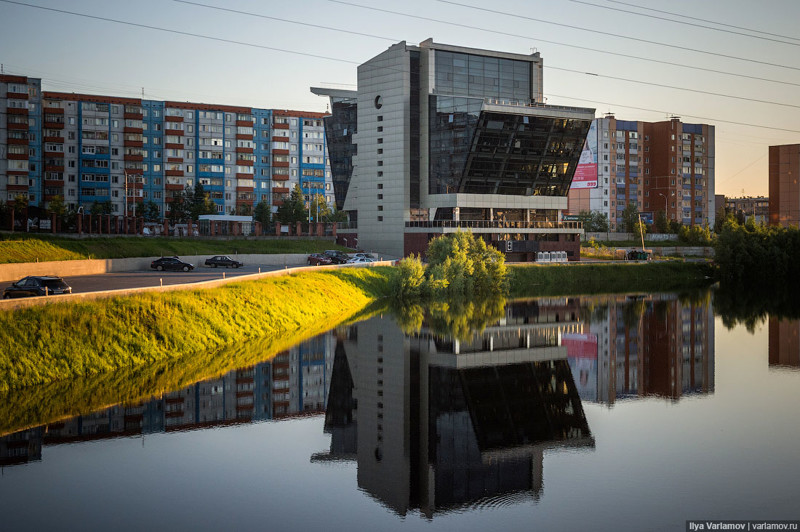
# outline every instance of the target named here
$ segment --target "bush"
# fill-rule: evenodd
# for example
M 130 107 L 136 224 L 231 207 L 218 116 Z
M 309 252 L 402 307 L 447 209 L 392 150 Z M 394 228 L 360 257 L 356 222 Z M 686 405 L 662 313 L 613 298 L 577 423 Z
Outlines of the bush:
M 488 247 L 483 239 L 475 237 L 472 232 L 458 232 L 453 234 L 440 236 L 430 242 L 427 255 L 429 266 L 425 269 L 417 256 L 401 260 L 398 275 L 393 285 L 394 294 L 397 299 L 404 301 L 425 297 L 441 298 L 446 297 L 486 297 L 492 295 L 504 295 L 507 291 L 507 269 L 503 254 L 494 248 Z

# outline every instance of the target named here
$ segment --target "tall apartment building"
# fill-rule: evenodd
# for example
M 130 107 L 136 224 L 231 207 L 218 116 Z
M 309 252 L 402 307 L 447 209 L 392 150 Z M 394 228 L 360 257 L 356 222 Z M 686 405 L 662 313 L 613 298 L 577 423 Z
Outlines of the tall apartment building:
M 715 172 L 714 126 L 703 124 L 685 124 L 677 118 L 662 122 L 622 121 L 609 114 L 603 118 L 595 119 L 590 130 L 576 175 L 569 192 L 569 213 L 575 215 L 583 211 L 596 211 L 607 215 L 612 230 L 622 229 L 622 213 L 629 204 L 634 203 L 645 221 L 652 222 L 658 211 L 665 211 L 669 220 L 688 225 L 706 225 L 713 226 L 716 214 L 714 194 Z
M 341 241 L 357 239 L 359 247 L 399 256 L 425 251 L 431 237 L 468 228 L 507 254 L 511 260 L 530 260 L 537 251 L 566 251 L 571 260 L 579 259 L 580 227 L 560 222 L 560 211 L 567 207 L 567 194 L 595 110 L 544 105 L 541 57 L 538 53 L 527 55 L 440 44 L 429 39 L 414 47 L 402 41 L 358 67 L 358 90 L 352 91 L 312 88 L 313 93 L 330 97 L 332 113 L 328 129 L 328 148 L 334 161 L 334 184 L 347 195 L 338 199 L 350 216 L 351 228 L 337 231 Z
M 110 203 L 112 213 L 123 214 L 127 197 L 128 213 L 148 202 L 154 202 L 163 216 L 177 193 L 200 183 L 209 194 L 219 213 L 249 214 L 258 203 L 267 202 L 273 213 L 288 198 L 294 185 L 299 185 L 308 199 L 321 194 L 332 207 L 335 201 L 324 137 L 324 113 L 253 108 L 236 106 L 148 100 L 107 96 L 40 91 L 40 79 L 0 75 L 0 198 L 11 203 L 19 193 L 28 198 L 30 205 L 45 207 L 55 196 L 63 196 L 68 207 L 89 209 L 94 203 Z
M 0 200 L 12 200 L 18 194 L 29 196 L 30 201 L 35 203 L 41 199 L 40 195 L 30 190 L 41 190 L 43 167 L 43 152 L 41 92 L 41 81 L 20 76 L 0 75 Z
M 800 179 L 800 143 L 791 145 L 769 146 L 769 225 L 786 227 L 800 225 Z

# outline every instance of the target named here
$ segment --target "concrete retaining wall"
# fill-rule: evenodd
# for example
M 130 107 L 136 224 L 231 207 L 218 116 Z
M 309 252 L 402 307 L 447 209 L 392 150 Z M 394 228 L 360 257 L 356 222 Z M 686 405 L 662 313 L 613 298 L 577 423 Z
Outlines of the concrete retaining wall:
M 631 233 L 586 232 L 581 241 L 587 241 L 591 239 L 594 239 L 599 242 L 604 241 L 640 241 L 641 237 L 639 234 Z M 648 233 L 644 235 L 645 242 L 650 241 L 656 241 L 677 240 L 678 236 L 674 234 Z
M 149 270 L 151 262 L 159 257 L 141 257 L 135 258 L 84 260 L 42 262 L 32 263 L 0 264 L 0 282 L 15 281 L 25 276 L 34 275 L 76 276 L 102 274 L 112 272 L 121 272 Z M 269 266 L 293 266 L 306 264 L 308 254 L 244 254 L 230 256 L 247 264 Z M 181 259 L 191 263 L 198 267 L 204 267 L 204 260 L 214 255 L 200 255 L 196 256 L 182 256 Z

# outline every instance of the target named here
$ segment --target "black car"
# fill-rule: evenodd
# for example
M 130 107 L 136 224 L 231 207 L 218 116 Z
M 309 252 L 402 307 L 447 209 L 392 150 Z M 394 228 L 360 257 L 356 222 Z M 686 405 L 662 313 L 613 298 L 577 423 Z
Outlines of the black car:
M 205 265 L 216 268 L 221 266 L 239 268 L 243 266 L 243 263 L 227 256 L 215 256 L 205 260 Z
M 194 265 L 180 260 L 176 257 L 162 257 L 151 262 L 151 268 L 155 269 L 159 271 L 168 270 L 183 271 L 187 272 L 194 269 Z
M 20 280 L 5 288 L 3 295 L 3 299 L 63 294 L 68 294 L 72 293 L 71 287 L 65 283 L 61 277 L 51 276 L 29 276 Z
M 308 265 L 328 265 L 332 264 L 332 259 L 328 255 L 315 253 L 308 256 L 307 261 Z
M 341 251 L 335 250 L 327 250 L 323 253 L 330 258 L 333 264 L 345 264 L 351 257 L 345 253 Z

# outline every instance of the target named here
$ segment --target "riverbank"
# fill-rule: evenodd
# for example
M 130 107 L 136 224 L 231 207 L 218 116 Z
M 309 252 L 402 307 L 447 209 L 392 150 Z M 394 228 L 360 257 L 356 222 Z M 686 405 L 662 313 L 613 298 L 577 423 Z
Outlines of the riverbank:
M 542 266 L 517 265 L 510 267 L 510 297 L 529 297 L 559 295 L 617 293 L 635 291 L 677 291 L 711 285 L 714 280 L 715 274 L 713 265 L 706 262 L 689 262 L 672 261 L 643 263 L 627 262 L 616 264 L 592 264 L 588 263 Z
M 392 269 L 387 267 L 352 268 L 292 274 L 255 281 L 237 283 L 206 290 L 190 289 L 165 293 L 148 293 L 102 300 L 52 304 L 47 306 L 0 312 L 0 392 L 168 361 L 184 363 L 197 354 L 213 352 L 227 345 L 255 338 L 283 338 L 312 330 L 322 332 L 360 311 L 373 300 L 385 296 Z M 224 367 L 215 366 L 214 371 L 234 369 L 225 363 Z

